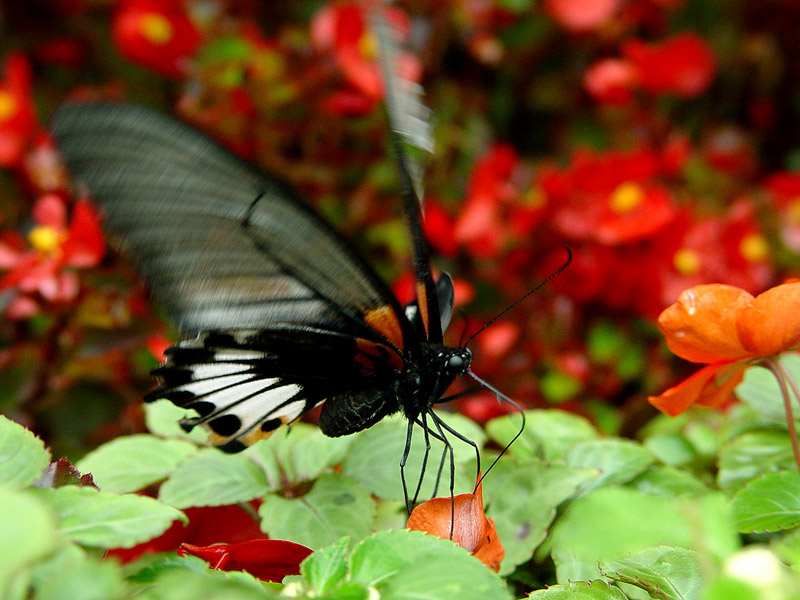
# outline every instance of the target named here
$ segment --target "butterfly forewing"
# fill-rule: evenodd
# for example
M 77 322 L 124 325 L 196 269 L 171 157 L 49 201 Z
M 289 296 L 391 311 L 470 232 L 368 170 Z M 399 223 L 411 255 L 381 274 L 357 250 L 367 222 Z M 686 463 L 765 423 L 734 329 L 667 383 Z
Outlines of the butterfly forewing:
M 200 423 L 210 430 L 214 444 L 233 452 L 264 437 L 282 424 L 292 422 L 317 403 L 330 399 L 323 427 L 330 436 L 360 430 L 399 408 L 395 385 L 408 354 L 414 354 L 417 341 L 413 327 L 388 289 L 344 241 L 285 187 L 185 125 L 137 106 L 104 104 L 65 104 L 55 112 L 51 128 L 73 176 L 87 185 L 121 247 L 129 254 L 182 333 L 198 335 L 171 348 L 164 366 L 155 371 L 160 383 L 147 399 L 165 397 L 182 407 L 195 409 L 200 416 L 185 420 L 187 428 Z
M 107 225 L 132 257 L 157 296 L 163 300 L 176 324 L 184 332 L 263 328 L 275 323 L 356 323 L 360 316 L 389 305 L 394 314 L 400 311 L 392 295 L 375 275 L 325 223 L 308 210 L 288 189 L 185 125 L 137 106 L 104 104 L 65 104 L 56 111 L 51 127 L 72 174 L 86 184 L 105 214 Z

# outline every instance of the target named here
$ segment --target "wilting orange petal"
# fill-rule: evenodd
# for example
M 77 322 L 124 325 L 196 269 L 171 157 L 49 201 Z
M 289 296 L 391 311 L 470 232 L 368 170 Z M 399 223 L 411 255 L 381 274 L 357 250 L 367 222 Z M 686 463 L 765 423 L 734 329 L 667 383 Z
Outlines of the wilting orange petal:
M 740 359 L 751 355 L 741 344 L 737 331 L 737 322 L 743 309 L 749 305 L 754 298 L 748 293 L 736 287 L 720 284 L 709 284 L 692 287 L 682 292 L 678 301 L 663 311 L 658 319 L 659 327 L 666 337 L 667 344 L 671 351 L 682 358 L 695 363 L 712 363 Z
M 501 562 L 505 554 L 505 550 L 498 538 L 494 522 L 491 518 L 486 518 L 489 526 L 481 543 L 473 553 L 473 555 L 496 572 L 499 572 Z
M 794 282 L 777 286 L 766 291 L 759 295 L 743 310 L 738 323 L 738 335 L 744 347 L 753 354 L 762 357 L 797 348 L 800 343 L 800 283 Z
M 671 416 L 675 416 L 683 412 L 695 403 L 705 406 L 717 406 L 726 400 L 736 386 L 741 381 L 746 365 L 741 363 L 730 362 L 722 364 L 715 364 L 704 367 L 679 384 L 667 390 L 658 396 L 648 398 L 649 402 L 661 411 Z
M 482 485 L 479 484 L 474 494 L 459 494 L 453 498 L 447 497 L 434 498 L 415 507 L 408 519 L 407 528 L 411 530 L 417 530 L 446 539 L 451 539 L 451 509 L 454 516 L 452 531 L 452 540 L 474 555 L 497 572 L 505 552 L 497 535 L 493 521 L 486 517 L 483 509 L 482 492 Z

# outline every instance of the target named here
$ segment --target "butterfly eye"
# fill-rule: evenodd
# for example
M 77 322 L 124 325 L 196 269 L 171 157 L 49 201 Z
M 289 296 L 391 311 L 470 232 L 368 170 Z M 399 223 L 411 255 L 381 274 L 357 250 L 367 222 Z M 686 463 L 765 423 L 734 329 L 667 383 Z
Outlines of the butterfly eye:
M 471 362 L 471 353 L 467 353 L 451 355 L 447 360 L 445 366 L 448 371 L 452 373 L 463 373 L 470 364 Z

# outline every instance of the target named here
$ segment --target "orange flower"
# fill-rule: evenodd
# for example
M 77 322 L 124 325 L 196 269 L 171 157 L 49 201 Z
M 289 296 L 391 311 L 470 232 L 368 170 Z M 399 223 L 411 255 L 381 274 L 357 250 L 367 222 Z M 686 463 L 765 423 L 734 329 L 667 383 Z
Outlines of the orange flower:
M 800 348 L 800 282 L 791 282 L 774 287 L 755 297 L 736 287 L 719 284 L 699 285 L 686 290 L 680 296 L 678 302 L 665 309 L 658 318 L 658 324 L 671 351 L 689 361 L 707 365 L 678 385 L 648 400 L 660 410 L 674 417 L 692 405 L 717 406 L 724 402 L 742 379 L 745 368 L 783 352 Z
M 464 548 L 496 572 L 499 570 L 505 551 L 498 538 L 493 520 L 486 517 L 483 509 L 482 484 L 479 483 L 474 493 L 457 495 L 453 498 L 449 497 L 434 498 L 417 506 L 410 515 L 407 524 L 408 530 L 418 530 L 445 539 L 451 539 L 451 509 L 455 517 L 452 529 L 452 540 Z

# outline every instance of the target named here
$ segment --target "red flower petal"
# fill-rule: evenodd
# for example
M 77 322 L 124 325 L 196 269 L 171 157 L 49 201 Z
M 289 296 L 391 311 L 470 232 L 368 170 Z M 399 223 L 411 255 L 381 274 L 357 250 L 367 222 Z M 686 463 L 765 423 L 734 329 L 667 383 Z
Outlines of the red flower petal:
M 299 564 L 314 551 L 306 547 L 289 541 L 256 539 L 235 544 L 222 544 L 202 547 L 184 543 L 178 550 L 179 556 L 190 555 L 197 556 L 208 562 L 213 569 L 231 571 L 245 571 L 264 581 L 280 582 L 286 575 L 296 575 L 300 573 Z
M 564 28 L 574 32 L 584 32 L 596 29 L 602 25 L 612 17 L 619 7 L 619 0 L 546 0 L 544 4 L 545 11 Z

